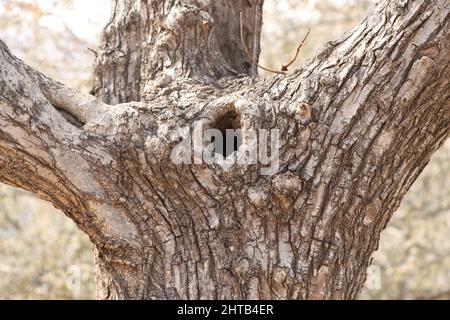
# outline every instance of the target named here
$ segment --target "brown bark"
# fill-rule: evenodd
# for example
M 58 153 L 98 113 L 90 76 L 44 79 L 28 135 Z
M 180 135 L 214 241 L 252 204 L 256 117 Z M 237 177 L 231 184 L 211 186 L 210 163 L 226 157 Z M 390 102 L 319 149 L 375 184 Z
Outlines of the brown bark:
M 169 0 L 143 1 L 128 0 L 113 2 L 114 12 L 111 20 L 105 28 L 102 40 L 102 53 L 96 58 L 94 94 L 103 98 L 105 102 L 113 104 L 134 101 L 151 100 L 155 94 L 166 94 L 174 88 L 170 84 L 182 78 L 189 78 L 196 82 L 211 84 L 220 79 L 235 77 L 241 75 L 256 74 L 256 70 L 244 50 L 240 37 L 240 11 L 244 16 L 243 30 L 246 36 L 246 43 L 255 60 L 259 58 L 260 48 L 259 44 L 262 21 L 262 1 L 256 0 L 181 1 L 177 0 Z
M 77 93 L 36 72 L 11 55 L 3 43 L 0 48 L 0 181 L 32 191 L 53 203 L 76 222 L 90 237 L 96 248 L 98 297 L 109 299 L 204 299 L 209 298 L 356 299 L 364 282 L 371 255 L 377 247 L 380 234 L 407 190 L 450 132 L 450 7 L 447 0 L 385 1 L 363 22 L 338 40 L 330 43 L 302 69 L 285 76 L 255 77 L 250 58 L 246 56 L 239 38 L 239 11 L 245 12 L 245 29 L 252 52 L 258 57 L 262 2 L 256 1 L 116 1 L 113 18 L 104 31 L 103 50 L 96 60 L 94 93 L 106 103 Z M 235 165 L 226 170 L 215 164 L 176 165 L 170 159 L 172 149 L 177 144 L 176 129 L 205 118 L 212 127 L 220 128 L 225 115 L 230 126 L 260 129 L 280 129 L 280 167 L 274 175 L 260 175 L 261 164 L 243 166 Z

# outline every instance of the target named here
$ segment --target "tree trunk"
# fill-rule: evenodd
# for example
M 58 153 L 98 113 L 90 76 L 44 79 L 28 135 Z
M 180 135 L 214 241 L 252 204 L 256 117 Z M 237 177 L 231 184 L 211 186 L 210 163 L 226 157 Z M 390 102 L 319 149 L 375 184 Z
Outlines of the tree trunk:
M 450 7 L 447 0 L 382 1 L 369 17 L 339 40 L 329 43 L 303 69 L 284 75 L 257 77 L 254 61 L 258 59 L 262 1 L 253 0 L 157 1 L 116 0 L 112 20 L 105 28 L 101 52 L 96 59 L 94 92 L 102 101 L 76 92 L 38 73 L 13 56 L 0 41 L 0 181 L 31 191 L 58 207 L 88 234 L 95 246 L 98 299 L 357 299 L 381 232 L 410 186 L 450 133 Z M 193 128 L 200 119 L 206 129 L 278 130 L 279 148 L 271 144 L 272 162 L 224 167 L 216 163 L 197 163 L 175 164 L 172 151 L 179 143 L 179 128 Z M 249 55 L 240 39 L 239 14 L 243 11 L 242 29 Z M 244 139 L 231 158 L 249 146 L 249 140 Z M 269 144 L 277 140 L 273 130 Z

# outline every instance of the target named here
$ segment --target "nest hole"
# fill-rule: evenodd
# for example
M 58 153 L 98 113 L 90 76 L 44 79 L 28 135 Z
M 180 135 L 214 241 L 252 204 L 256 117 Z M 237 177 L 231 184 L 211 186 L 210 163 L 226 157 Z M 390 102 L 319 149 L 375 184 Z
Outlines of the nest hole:
M 217 129 L 221 132 L 222 138 L 216 141 L 215 137 L 211 137 L 211 143 L 214 143 L 215 153 L 221 154 L 223 157 L 227 157 L 235 151 L 237 151 L 242 143 L 241 121 L 239 113 L 235 109 L 231 109 L 224 114 L 217 118 L 212 127 L 213 129 Z

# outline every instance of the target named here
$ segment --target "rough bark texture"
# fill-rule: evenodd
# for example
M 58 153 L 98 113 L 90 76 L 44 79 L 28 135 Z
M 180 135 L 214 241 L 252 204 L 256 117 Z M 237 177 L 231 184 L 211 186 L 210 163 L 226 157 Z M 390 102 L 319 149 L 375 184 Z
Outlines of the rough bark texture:
M 239 11 L 244 10 L 249 46 L 258 57 L 262 2 L 253 1 L 127 1 L 116 1 L 113 17 L 105 30 L 103 49 L 96 61 L 94 93 L 105 102 L 80 94 L 38 73 L 10 54 L 4 43 L 0 47 L 0 181 L 29 190 L 50 201 L 76 222 L 90 237 L 96 248 L 98 297 L 108 299 L 204 299 L 208 298 L 349 299 L 357 298 L 381 232 L 410 186 L 450 132 L 450 5 L 447 0 L 383 1 L 369 17 L 338 40 L 330 43 L 302 69 L 285 76 L 255 77 L 250 58 L 246 56 L 239 40 Z M 245 166 L 235 165 L 226 170 L 218 165 L 176 165 L 170 161 L 171 150 L 177 143 L 176 129 L 204 119 L 207 127 L 219 127 L 225 114 L 236 128 L 280 129 L 280 166 L 275 175 L 260 175 L 260 164 Z
M 102 51 L 96 60 L 94 93 L 108 103 L 113 104 L 126 102 L 151 100 L 154 94 L 165 94 L 174 89 L 171 84 L 182 77 L 189 78 L 209 85 L 220 79 L 246 74 L 256 74 L 256 70 L 250 58 L 245 52 L 240 38 L 240 11 L 244 16 L 244 28 L 246 39 L 246 44 L 253 56 L 253 60 L 258 60 L 260 49 L 260 35 L 262 23 L 262 0 L 218 0 L 214 1 L 180 0 L 165 0 L 147 1 L 127 0 L 123 1 L 113 0 L 113 16 L 104 31 L 102 42 Z

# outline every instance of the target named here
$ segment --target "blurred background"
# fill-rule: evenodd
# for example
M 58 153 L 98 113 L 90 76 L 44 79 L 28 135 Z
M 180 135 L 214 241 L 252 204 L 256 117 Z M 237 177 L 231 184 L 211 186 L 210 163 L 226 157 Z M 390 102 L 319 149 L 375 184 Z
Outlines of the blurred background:
M 93 272 L 92 249 L 87 237 L 63 214 L 48 204 L 23 191 L 0 184 L 0 299 L 95 299 L 95 284 Z M 431 162 L 411 189 L 381 237 L 380 249 L 374 254 L 373 263 L 369 270 L 367 282 L 360 299 L 450 299 L 450 140 L 434 156 Z M 98 41 L 101 30 L 110 17 L 110 0 L 0 0 L 0 38 L 7 43 L 13 53 L 38 70 L 77 89 L 88 92 L 91 85 L 91 67 L 94 57 L 92 50 L 98 50 Z M 325 42 L 335 39 L 361 21 L 375 4 L 375 0 L 265 0 L 261 65 L 277 69 L 294 55 L 296 47 L 310 26 L 311 32 L 298 60 L 291 70 L 304 64 Z

